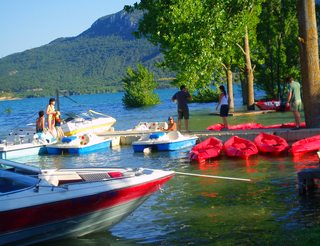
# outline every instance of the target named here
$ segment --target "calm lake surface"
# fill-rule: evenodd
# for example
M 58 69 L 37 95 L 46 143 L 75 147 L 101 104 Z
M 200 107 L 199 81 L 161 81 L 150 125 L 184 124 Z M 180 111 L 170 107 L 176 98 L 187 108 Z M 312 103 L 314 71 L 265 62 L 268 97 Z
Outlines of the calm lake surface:
M 147 155 L 140 153 L 134 153 L 131 146 L 122 146 L 86 155 L 74 156 L 33 156 L 15 160 L 44 168 L 78 167 L 91 166 L 97 167 L 110 166 L 159 168 L 191 173 L 215 175 L 252 179 L 252 182 L 246 182 L 183 176 L 177 175 L 163 187 L 162 191 L 154 194 L 127 218 L 109 230 L 77 238 L 43 243 L 42 245 L 196 245 L 318 245 L 320 238 L 320 191 L 306 197 L 298 196 L 296 172 L 304 168 L 317 167 L 319 162 L 315 153 L 295 159 L 289 153 L 276 157 L 260 155 L 251 158 L 247 161 L 227 158 L 223 156 L 219 159 L 202 165 L 190 163 L 187 158 L 188 150 L 168 152 L 154 152 Z M 138 109 L 126 109 L 121 105 L 122 93 L 74 96 L 72 97 L 77 103 L 61 97 L 61 112 L 81 112 L 90 109 L 110 115 L 117 119 L 116 130 L 130 129 L 140 121 L 165 121 L 169 115 L 176 116 L 176 105 L 169 100 L 176 90 L 160 90 L 159 94 L 162 101 L 160 105 Z M 38 111 L 45 108 L 49 98 L 38 98 L 0 102 L 0 135 L 5 135 L 12 128 L 34 122 Z M 215 104 L 190 104 L 191 117 L 190 128 L 203 131 L 209 125 L 220 122 L 220 118 L 210 115 L 215 110 Z M 231 124 L 256 121 L 265 124 L 292 122 L 292 113 L 275 113 L 260 116 L 240 117 L 229 117 Z M 241 100 L 236 100 L 236 107 L 241 108 Z

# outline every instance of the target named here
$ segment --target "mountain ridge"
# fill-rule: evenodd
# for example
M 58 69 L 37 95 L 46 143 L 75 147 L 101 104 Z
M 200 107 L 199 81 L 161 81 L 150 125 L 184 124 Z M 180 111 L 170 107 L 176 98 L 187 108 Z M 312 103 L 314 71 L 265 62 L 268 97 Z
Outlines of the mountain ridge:
M 159 48 L 154 46 L 145 39 L 136 39 L 132 34 L 137 28 L 139 19 L 143 14 L 139 12 L 128 13 L 121 11 L 114 14 L 104 16 L 95 21 L 89 28 L 78 35 L 73 37 L 68 37 L 58 38 L 42 46 L 32 49 L 10 55 L 0 59 L 0 93 L 4 94 L 11 93 L 15 95 L 26 97 L 41 96 L 46 96 L 52 94 L 55 89 L 62 89 L 67 91 L 71 94 L 114 92 L 122 89 L 121 79 L 125 74 L 127 66 L 135 68 L 137 63 L 141 63 L 155 73 L 156 79 L 173 75 L 165 73 L 154 66 L 155 62 L 161 61 L 162 57 L 160 53 Z M 161 82 L 160 87 L 163 86 L 167 87 L 169 83 Z

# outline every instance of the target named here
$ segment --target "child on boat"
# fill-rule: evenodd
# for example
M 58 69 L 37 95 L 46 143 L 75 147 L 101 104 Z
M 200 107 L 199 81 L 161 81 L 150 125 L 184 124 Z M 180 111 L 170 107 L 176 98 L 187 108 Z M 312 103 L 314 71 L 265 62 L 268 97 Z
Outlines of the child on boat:
M 38 133 L 42 133 L 44 131 L 45 127 L 45 122 L 44 111 L 42 110 L 38 112 L 39 117 L 36 120 L 36 132 Z

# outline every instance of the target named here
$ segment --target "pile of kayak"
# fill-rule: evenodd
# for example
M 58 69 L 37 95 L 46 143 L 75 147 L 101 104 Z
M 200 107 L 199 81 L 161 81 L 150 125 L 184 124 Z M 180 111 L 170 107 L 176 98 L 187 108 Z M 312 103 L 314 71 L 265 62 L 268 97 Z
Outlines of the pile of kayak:
M 237 136 L 233 136 L 223 143 L 217 138 L 211 137 L 194 146 L 189 153 L 189 158 L 191 161 L 195 161 L 199 163 L 203 163 L 210 159 L 218 158 L 223 152 L 228 157 L 247 159 L 251 156 L 259 154 L 278 155 L 285 153 L 291 152 L 293 156 L 302 155 L 308 153 L 320 151 L 320 135 L 314 136 L 297 141 L 290 146 L 284 138 L 271 134 L 262 132 L 257 135 L 253 141 L 243 138 Z
M 291 123 L 287 123 L 268 125 L 263 125 L 259 123 L 247 123 L 234 125 L 230 125 L 228 126 L 228 130 L 245 130 L 264 129 L 285 128 L 293 128 L 295 127 L 295 123 L 293 122 L 289 122 Z M 223 129 L 224 129 L 224 125 L 219 123 L 210 126 L 205 129 L 208 130 L 219 131 Z M 305 122 L 302 122 L 300 126 L 301 128 L 305 128 L 306 126 Z

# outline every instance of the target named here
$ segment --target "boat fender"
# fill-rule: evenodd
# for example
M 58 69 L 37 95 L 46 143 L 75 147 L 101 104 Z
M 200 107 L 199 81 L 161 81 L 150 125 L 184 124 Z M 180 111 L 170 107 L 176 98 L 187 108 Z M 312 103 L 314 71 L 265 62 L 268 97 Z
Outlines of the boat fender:
M 150 134 L 149 138 L 152 139 L 158 139 L 160 137 L 165 135 L 165 133 L 163 132 L 156 132 L 158 133 L 154 133 Z

